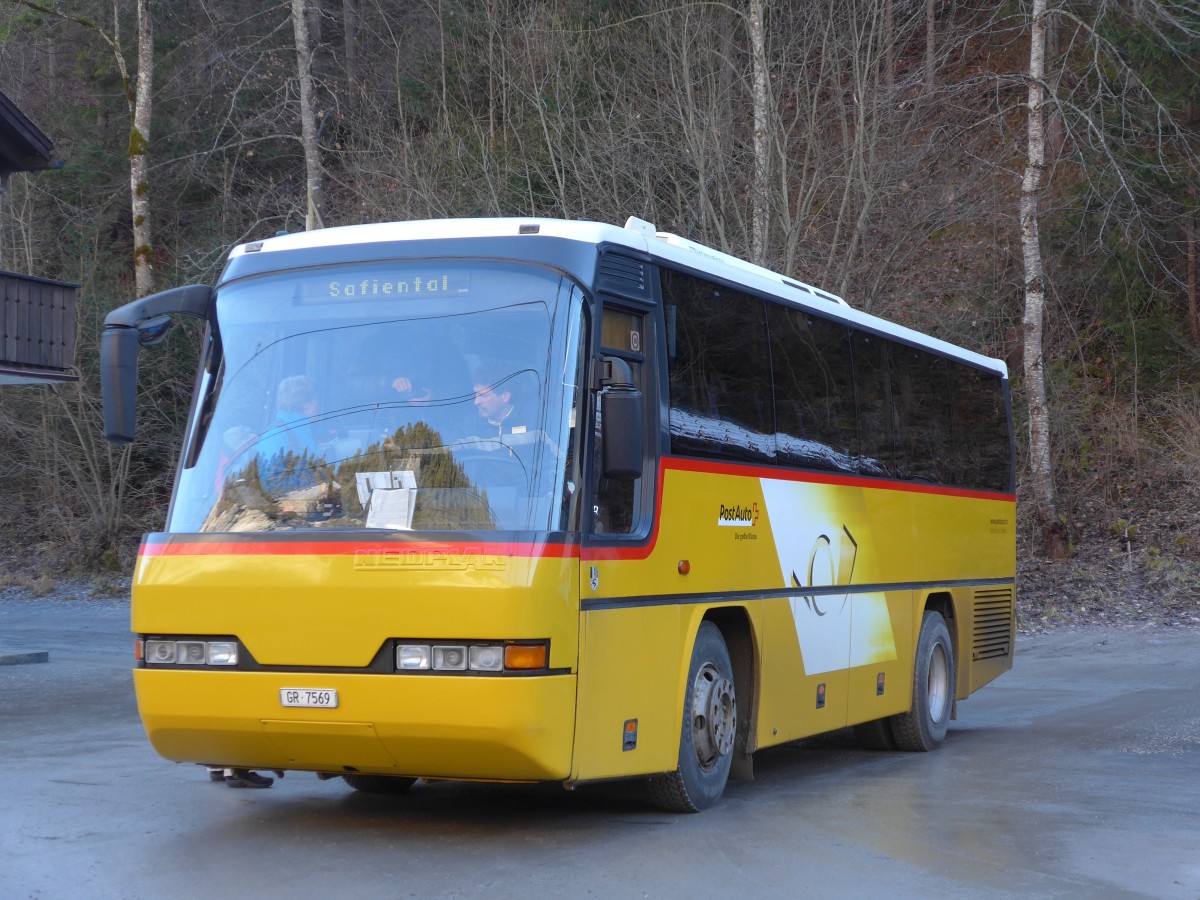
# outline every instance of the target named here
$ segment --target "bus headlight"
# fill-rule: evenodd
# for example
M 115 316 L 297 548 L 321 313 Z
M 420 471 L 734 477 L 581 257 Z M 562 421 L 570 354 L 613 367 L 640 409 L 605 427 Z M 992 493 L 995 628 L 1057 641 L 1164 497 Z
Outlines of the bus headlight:
M 432 654 L 433 670 L 448 670 L 452 671 L 463 670 L 467 669 L 467 647 L 463 645 L 433 645 Z
M 176 641 L 176 662 L 180 664 L 201 665 L 205 663 L 206 655 L 204 642 L 198 641 Z
M 504 667 L 504 652 L 502 646 L 482 645 L 474 645 L 469 648 L 469 668 L 478 671 L 502 671 Z
M 144 641 L 142 659 L 146 665 L 235 666 L 239 663 L 239 646 L 236 640 L 205 641 L 196 639 L 182 640 L 149 639 Z
M 145 644 L 144 656 L 147 663 L 156 664 L 173 664 L 176 659 L 176 645 L 174 641 L 149 640 Z
M 238 647 L 236 642 L 228 641 L 215 641 L 206 643 L 206 661 L 208 665 L 229 666 L 237 665 L 238 659 Z
M 399 645 L 396 651 L 396 668 L 402 670 L 428 670 L 430 666 L 430 647 L 426 645 Z

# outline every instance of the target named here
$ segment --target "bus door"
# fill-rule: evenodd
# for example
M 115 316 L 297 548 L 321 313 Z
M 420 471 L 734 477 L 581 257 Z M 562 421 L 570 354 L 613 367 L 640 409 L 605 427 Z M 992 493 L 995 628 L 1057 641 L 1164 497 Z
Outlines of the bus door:
M 663 602 L 655 570 L 652 542 L 659 431 L 654 355 L 654 321 L 650 310 L 601 295 L 594 338 L 589 487 L 581 562 L 581 636 L 574 778 L 587 780 L 670 769 L 677 752 L 678 728 L 673 687 L 678 680 L 679 608 Z M 602 442 L 610 437 L 600 414 L 605 375 L 626 367 L 642 397 L 642 467 L 636 477 L 605 475 Z

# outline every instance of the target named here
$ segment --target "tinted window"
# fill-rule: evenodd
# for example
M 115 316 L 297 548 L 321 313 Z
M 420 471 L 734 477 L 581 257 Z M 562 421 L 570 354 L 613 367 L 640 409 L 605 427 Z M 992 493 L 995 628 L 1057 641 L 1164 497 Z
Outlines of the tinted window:
M 891 392 L 894 412 L 895 456 L 894 475 L 899 478 L 951 484 L 959 479 L 954 457 L 951 424 L 948 360 L 925 351 L 889 341 Z
M 809 468 L 849 472 L 871 472 L 858 461 L 857 417 L 849 330 L 843 325 L 813 316 L 805 312 L 772 304 L 768 308 L 771 354 L 775 385 L 778 456 L 781 464 Z
M 595 474 L 595 503 L 592 510 L 592 527 L 596 533 L 627 534 L 633 531 L 637 521 L 636 514 L 644 479 L 609 479 L 602 476 L 601 394 L 597 392 L 594 399 L 593 420 L 595 424 L 593 470 Z M 621 357 L 630 365 L 634 385 L 645 394 L 645 386 L 643 376 L 644 318 L 641 314 L 617 309 L 606 305 L 601 312 L 601 355 Z
M 727 459 L 767 461 L 775 457 L 773 402 L 763 300 L 666 269 L 662 271 L 662 283 L 667 332 L 668 367 L 670 388 L 670 424 L 672 452 Z
M 894 463 L 892 449 L 892 415 L 888 387 L 887 341 L 877 336 L 862 332 L 854 332 L 852 340 L 852 354 L 859 428 L 860 454 L 865 462 L 877 465 L 883 473 L 894 473 Z
M 1010 445 L 1003 383 L 1000 376 L 970 367 L 956 365 L 953 375 L 951 391 L 956 454 L 961 461 L 960 481 L 969 486 L 992 490 L 1009 490 L 1011 474 Z

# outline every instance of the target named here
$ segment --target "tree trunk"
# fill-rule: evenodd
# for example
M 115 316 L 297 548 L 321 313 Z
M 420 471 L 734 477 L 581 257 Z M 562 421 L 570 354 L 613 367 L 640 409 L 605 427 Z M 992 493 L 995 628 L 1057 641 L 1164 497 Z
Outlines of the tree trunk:
M 154 68 L 152 19 L 149 0 L 137 0 L 137 67 L 136 79 L 130 74 L 115 22 L 113 32 L 109 33 L 95 21 L 87 17 L 65 12 L 33 0 L 17 0 L 25 7 L 75 23 L 96 34 L 106 45 L 112 53 L 123 83 L 130 116 L 130 134 L 127 152 L 130 166 L 131 203 L 135 289 L 138 298 L 154 292 L 153 250 L 148 175 L 148 157 L 151 126 L 153 72 Z M 97 131 L 105 130 L 102 117 L 97 124 Z
M 1043 328 L 1045 292 L 1038 222 L 1041 179 L 1044 168 L 1044 123 L 1043 98 L 1046 0 L 1034 0 L 1032 11 L 1031 45 L 1028 78 L 1028 153 L 1022 186 L 1020 206 L 1020 222 L 1024 267 L 1024 371 L 1030 434 L 1030 478 L 1033 497 L 1035 520 L 1041 533 L 1046 553 L 1056 559 L 1066 555 L 1065 531 L 1057 517 L 1050 447 L 1050 426 L 1044 367 Z
M 314 230 L 324 227 L 321 211 L 322 199 L 322 178 L 317 139 L 317 129 L 313 95 L 312 56 L 305 0 L 292 0 L 291 6 L 298 65 L 300 92 L 302 142 L 305 164 L 307 191 L 306 230 Z
M 1188 192 L 1190 203 L 1184 214 L 1186 253 L 1186 284 L 1189 328 L 1193 345 L 1200 348 L 1200 310 L 1198 310 L 1197 285 L 1197 246 L 1195 202 L 1196 198 L 1196 188 L 1194 183 L 1189 186 Z
M 923 91 L 928 92 L 933 89 L 935 76 L 936 32 L 936 0 L 926 0 L 926 45 L 924 63 L 924 78 Z
M 357 0 L 343 0 L 343 19 L 345 68 L 347 84 L 347 106 L 352 109 L 357 105 L 357 99 L 359 83 L 358 40 L 357 33 L 358 25 Z
M 1194 172 L 1188 185 L 1187 196 L 1188 200 L 1184 213 L 1186 267 L 1185 275 L 1189 326 L 1193 346 L 1200 347 L 1200 310 L 1198 310 L 1197 283 L 1197 238 L 1196 229 L 1197 191 Z M 1193 124 L 1196 120 L 1194 100 L 1189 99 L 1187 103 L 1187 121 Z
M 748 22 L 753 67 L 754 165 L 752 196 L 752 236 L 751 261 L 759 265 L 766 265 L 769 216 L 768 191 L 769 187 L 768 128 L 769 93 L 765 41 L 763 0 L 750 0 Z
M 148 175 L 148 155 L 151 130 L 153 60 L 153 29 L 148 0 L 137 0 L 138 35 L 138 63 L 135 92 L 132 101 L 132 118 L 129 149 L 130 166 L 131 206 L 133 229 L 135 284 L 138 298 L 154 292 L 153 250 Z
M 889 101 L 894 90 L 895 60 L 895 36 L 893 0 L 885 0 L 884 33 L 884 85 Z

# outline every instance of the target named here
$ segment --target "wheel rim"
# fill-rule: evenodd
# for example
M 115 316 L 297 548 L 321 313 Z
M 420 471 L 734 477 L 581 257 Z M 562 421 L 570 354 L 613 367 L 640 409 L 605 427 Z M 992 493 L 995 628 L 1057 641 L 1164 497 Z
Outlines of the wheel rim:
M 692 692 L 692 725 L 693 743 L 698 763 L 702 769 L 707 770 L 715 766 L 720 759 L 731 752 L 736 731 L 736 699 L 732 681 L 724 677 L 711 662 L 702 666 L 695 679 Z
M 928 684 L 927 691 L 928 709 L 931 720 L 936 723 L 940 723 L 944 718 L 948 707 L 950 692 L 950 679 L 949 660 L 944 646 L 939 642 L 934 647 L 930 657 L 928 672 Z

